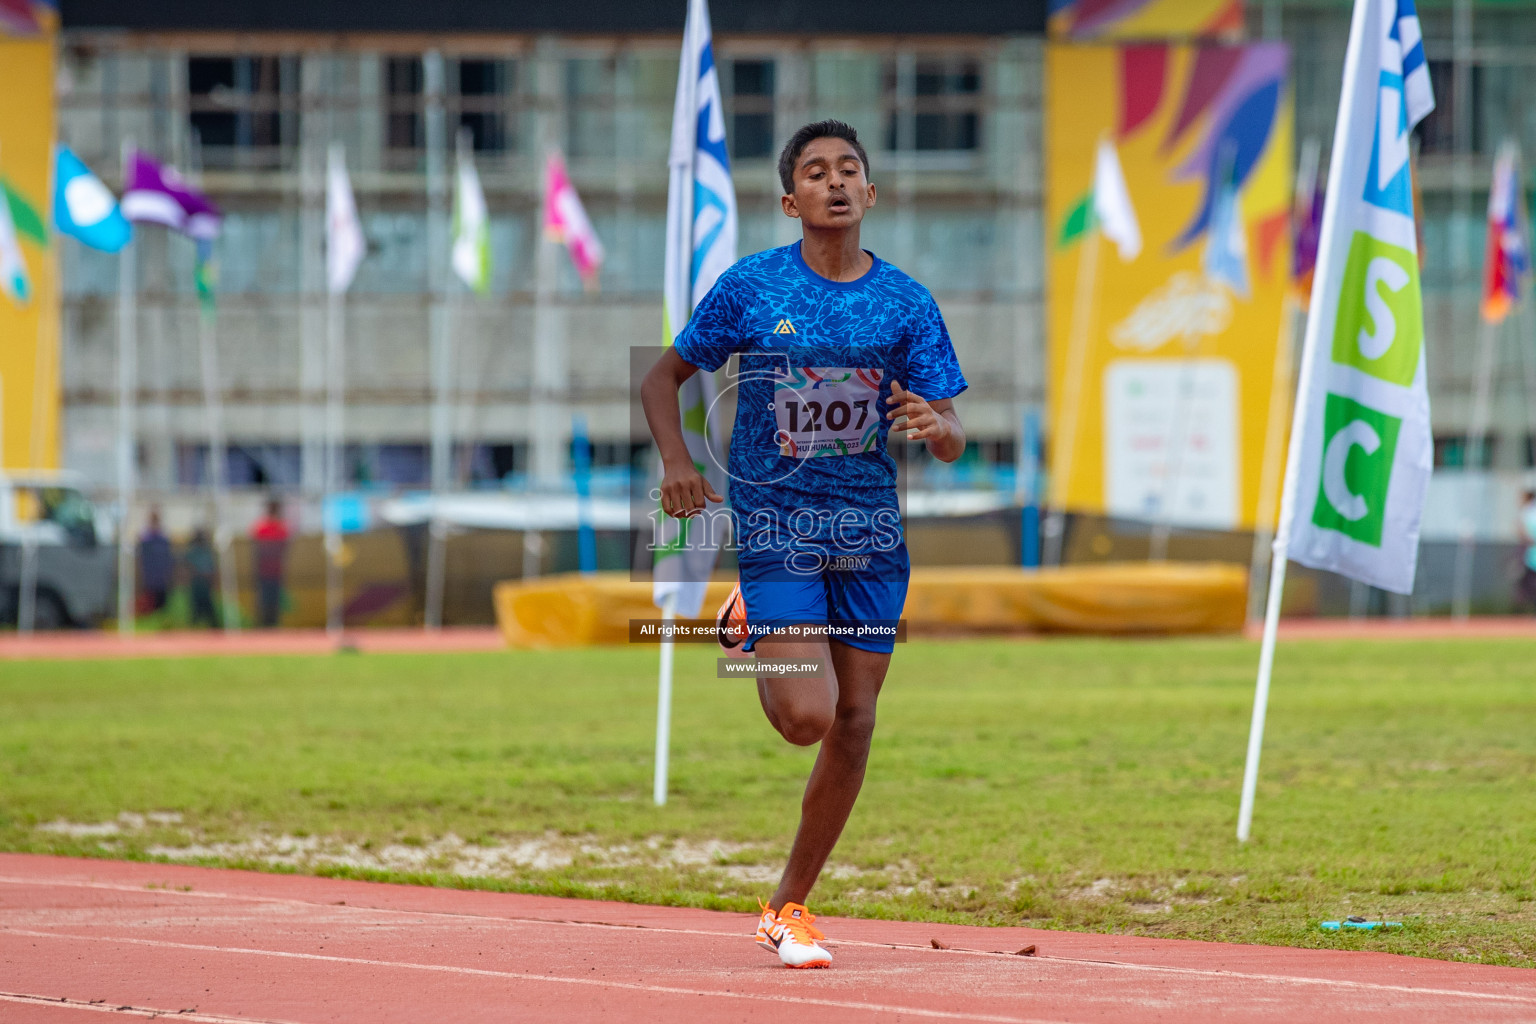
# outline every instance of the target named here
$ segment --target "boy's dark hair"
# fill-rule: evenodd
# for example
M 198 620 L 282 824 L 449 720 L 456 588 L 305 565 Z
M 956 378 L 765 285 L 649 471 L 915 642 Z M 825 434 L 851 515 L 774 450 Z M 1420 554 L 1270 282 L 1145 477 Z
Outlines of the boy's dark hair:
M 833 119 L 829 119 L 804 125 L 791 136 L 781 152 L 778 163 L 778 173 L 786 196 L 793 193 L 793 172 L 796 163 L 808 144 L 817 138 L 838 138 L 849 142 L 862 162 L 867 179 L 870 173 L 870 166 L 866 151 L 859 140 L 856 130 L 847 123 Z

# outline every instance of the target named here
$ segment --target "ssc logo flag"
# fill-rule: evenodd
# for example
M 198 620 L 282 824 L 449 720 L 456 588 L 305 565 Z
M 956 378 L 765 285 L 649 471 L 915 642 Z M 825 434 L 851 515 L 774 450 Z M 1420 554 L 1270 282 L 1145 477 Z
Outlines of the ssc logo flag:
M 721 90 L 713 57 L 707 0 L 689 0 L 675 101 L 670 152 L 664 283 L 664 343 L 670 345 L 697 305 L 736 259 L 737 207 L 726 144 Z M 701 539 L 695 532 L 705 532 L 699 520 L 677 519 L 663 519 L 661 542 L 654 564 L 653 600 L 661 608 L 671 601 L 678 616 L 697 616 L 718 554 L 719 537 Z M 685 440 L 694 463 L 720 494 L 725 488 L 714 375 L 700 371 L 683 384 L 679 396 Z
M 1435 107 L 1413 0 L 1355 0 L 1295 402 L 1236 833 L 1241 842 L 1250 837 L 1287 558 L 1402 594 L 1412 593 L 1422 510 L 1433 465 L 1408 133 Z
M 1433 464 L 1425 363 L 1425 340 L 1409 160 L 1409 132 L 1435 107 L 1413 0 L 1357 0 L 1348 49 L 1299 379 L 1276 554 L 1404 595 L 1413 589 L 1422 508 Z

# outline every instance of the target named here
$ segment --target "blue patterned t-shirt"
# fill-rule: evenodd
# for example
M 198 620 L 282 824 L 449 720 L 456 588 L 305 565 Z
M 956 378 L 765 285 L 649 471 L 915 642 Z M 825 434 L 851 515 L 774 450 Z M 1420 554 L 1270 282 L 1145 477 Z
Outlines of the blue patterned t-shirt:
M 741 546 L 745 552 L 792 547 L 847 554 L 883 545 L 878 538 L 900 537 L 895 464 L 886 450 L 891 379 L 928 401 L 952 398 L 967 387 L 940 311 L 928 290 L 891 264 L 874 257 L 871 269 L 855 281 L 835 283 L 807 267 L 798 242 L 743 258 L 722 274 L 675 341 L 676 352 L 688 363 L 712 372 L 740 353 L 738 372 L 722 386 L 740 389 L 729 457 L 729 497 Z

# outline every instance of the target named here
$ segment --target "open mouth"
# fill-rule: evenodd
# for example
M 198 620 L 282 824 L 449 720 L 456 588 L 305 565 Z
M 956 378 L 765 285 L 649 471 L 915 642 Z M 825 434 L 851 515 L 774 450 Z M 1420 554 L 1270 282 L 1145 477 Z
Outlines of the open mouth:
M 848 201 L 844 196 L 835 196 L 830 200 L 829 209 L 835 212 L 847 212 L 850 208 Z

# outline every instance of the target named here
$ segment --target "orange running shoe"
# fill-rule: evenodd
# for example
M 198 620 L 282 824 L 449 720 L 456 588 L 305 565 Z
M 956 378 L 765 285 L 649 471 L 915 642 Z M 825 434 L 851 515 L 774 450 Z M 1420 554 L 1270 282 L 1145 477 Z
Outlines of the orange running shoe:
M 777 952 L 784 966 L 798 969 L 831 967 L 832 955 L 817 942 L 826 936 L 814 926 L 815 917 L 802 905 L 788 902 L 776 913 L 764 903 L 755 939 L 766 950 Z
M 721 647 L 728 651 L 733 651 L 740 647 L 750 636 L 744 599 L 738 581 L 717 613 L 717 640 Z

